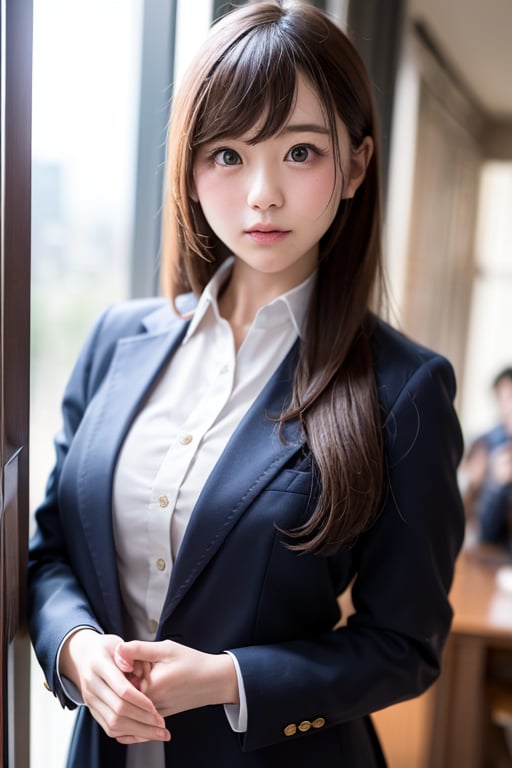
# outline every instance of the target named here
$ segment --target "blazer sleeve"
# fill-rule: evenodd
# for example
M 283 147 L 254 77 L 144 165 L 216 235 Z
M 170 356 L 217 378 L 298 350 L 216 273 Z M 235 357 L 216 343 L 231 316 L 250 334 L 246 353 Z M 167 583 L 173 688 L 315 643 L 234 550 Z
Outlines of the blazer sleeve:
M 74 367 L 64 395 L 62 407 L 62 428 L 55 440 L 56 461 L 47 484 L 45 499 L 36 511 L 35 516 L 36 527 L 29 546 L 28 579 L 28 625 L 35 651 L 49 686 L 63 705 L 72 708 L 76 705 L 65 695 L 56 672 L 57 655 L 62 641 L 69 632 L 80 626 L 89 626 L 101 632 L 101 627 L 76 577 L 68 556 L 67 549 L 60 518 L 61 513 L 58 502 L 58 487 L 63 464 L 88 402 L 105 372 L 109 356 L 103 347 L 102 332 L 108 310 L 100 318 L 90 334 Z
M 269 645 L 230 649 L 238 659 L 246 690 L 248 710 L 248 731 L 242 738 L 243 750 L 251 750 L 291 738 L 306 738 L 316 729 L 343 723 L 423 692 L 438 677 L 443 646 L 450 628 L 452 613 L 448 598 L 454 566 L 464 536 L 464 515 L 455 473 L 463 449 L 460 429 L 452 403 L 456 385 L 451 367 L 442 356 L 429 357 L 410 376 L 389 409 L 384 426 L 388 473 L 388 493 L 379 519 L 356 543 L 357 575 L 351 591 L 355 612 L 345 625 L 319 637 Z

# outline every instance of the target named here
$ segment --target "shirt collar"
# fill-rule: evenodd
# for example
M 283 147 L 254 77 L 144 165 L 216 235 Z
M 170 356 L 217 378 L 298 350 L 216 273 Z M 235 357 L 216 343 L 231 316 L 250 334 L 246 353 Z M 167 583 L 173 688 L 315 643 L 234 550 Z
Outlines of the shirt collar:
M 195 333 L 209 309 L 212 308 L 215 315 L 216 319 L 220 319 L 217 300 L 220 289 L 226 280 L 232 268 L 234 258 L 230 257 L 223 262 L 214 274 L 204 289 L 195 308 L 194 313 L 183 342 L 186 343 L 189 339 Z
M 252 327 L 265 328 L 271 327 L 282 322 L 291 322 L 300 338 L 303 339 L 305 335 L 308 308 L 316 277 L 316 270 L 304 281 L 296 287 L 272 300 L 269 304 L 262 306 L 257 312 Z M 220 291 L 228 276 L 233 266 L 234 258 L 230 257 L 223 262 L 213 276 L 201 294 L 188 329 L 184 339 L 185 344 L 197 331 L 209 309 L 213 311 L 216 320 L 220 320 L 220 316 L 217 299 Z

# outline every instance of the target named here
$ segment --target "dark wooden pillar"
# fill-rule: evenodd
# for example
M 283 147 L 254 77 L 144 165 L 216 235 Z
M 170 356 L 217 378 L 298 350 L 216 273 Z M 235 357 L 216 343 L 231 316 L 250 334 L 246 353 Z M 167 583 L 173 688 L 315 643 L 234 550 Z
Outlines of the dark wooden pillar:
M 387 186 L 393 106 L 397 73 L 401 50 L 406 8 L 406 0 L 350 0 L 348 15 L 348 34 L 366 63 L 373 86 L 380 120 L 382 151 L 382 171 L 384 192 Z
M 31 169 L 31 73 L 32 51 L 32 0 L 2 0 L 0 7 L 1 44 L 0 61 L 0 217 L 0 296 L 1 300 L 0 327 L 0 606 L 0 704 L 2 728 L 0 734 L 0 760 L 2 768 L 27 768 L 29 759 L 29 648 L 24 626 L 25 603 L 24 596 L 28 527 L 29 340 Z

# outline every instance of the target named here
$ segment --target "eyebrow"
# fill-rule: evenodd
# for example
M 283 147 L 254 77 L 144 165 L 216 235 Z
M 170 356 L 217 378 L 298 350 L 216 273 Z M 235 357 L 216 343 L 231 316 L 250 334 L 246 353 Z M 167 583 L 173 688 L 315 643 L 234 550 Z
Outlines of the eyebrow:
M 288 124 L 277 133 L 277 135 L 284 135 L 292 133 L 316 133 L 320 135 L 331 136 L 329 128 L 321 124 L 313 123 L 306 123 L 302 124 Z M 254 142 L 250 139 L 244 140 L 246 144 L 250 145 Z M 227 137 L 227 140 L 237 140 L 237 137 Z
M 325 135 L 330 135 L 330 130 L 326 127 L 322 125 L 318 124 L 310 123 L 305 124 L 289 124 L 284 127 L 282 133 L 298 133 L 302 132 L 306 133 L 310 132 Z

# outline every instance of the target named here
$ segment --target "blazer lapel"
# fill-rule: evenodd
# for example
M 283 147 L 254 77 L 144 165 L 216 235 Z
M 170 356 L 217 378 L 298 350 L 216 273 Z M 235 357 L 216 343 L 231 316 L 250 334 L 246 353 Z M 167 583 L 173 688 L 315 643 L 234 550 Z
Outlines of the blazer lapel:
M 119 339 L 106 379 L 90 405 L 90 426 L 83 452 L 82 470 L 78 482 L 79 505 L 82 522 L 101 592 L 113 626 L 121 626 L 121 605 L 119 585 L 117 574 L 112 522 L 112 490 L 115 465 L 122 442 L 143 401 L 168 358 L 180 342 L 188 324 L 174 321 L 172 329 Z
M 297 342 L 242 420 L 226 447 L 205 485 L 195 506 L 174 566 L 167 598 L 162 611 L 161 627 L 220 547 L 225 538 L 256 496 L 303 445 L 303 437 L 297 421 L 286 423 L 282 441 L 279 435 L 278 424 L 271 418 L 279 415 L 290 396 L 298 354 Z

